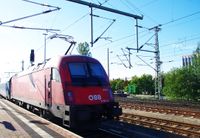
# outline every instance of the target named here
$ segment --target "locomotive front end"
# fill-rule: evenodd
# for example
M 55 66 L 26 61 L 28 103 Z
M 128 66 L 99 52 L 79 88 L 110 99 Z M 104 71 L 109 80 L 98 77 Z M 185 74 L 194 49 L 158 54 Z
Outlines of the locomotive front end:
M 123 113 L 117 102 L 114 101 L 113 94 L 110 87 L 108 78 L 101 64 L 96 60 L 92 58 L 88 57 L 79 56 L 70 61 L 66 61 L 64 66 L 67 66 L 65 71 L 69 74 L 68 80 L 65 81 L 65 90 L 64 94 L 66 105 L 69 105 L 69 111 L 65 114 L 69 115 L 69 119 L 68 123 L 70 127 L 77 128 L 75 127 L 84 128 L 97 126 L 101 121 L 105 119 L 116 119 Z

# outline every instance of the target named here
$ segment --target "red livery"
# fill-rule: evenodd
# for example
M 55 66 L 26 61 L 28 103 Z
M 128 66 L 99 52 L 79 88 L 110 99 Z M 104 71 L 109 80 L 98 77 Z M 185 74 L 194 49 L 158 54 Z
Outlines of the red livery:
M 28 70 L 21 72 L 12 77 L 10 81 L 10 99 L 25 107 L 29 109 L 35 109 L 39 110 L 41 115 L 45 115 L 50 114 L 63 120 L 63 125 L 74 128 L 79 128 L 98 123 L 103 119 L 111 119 L 116 118 L 122 113 L 121 108 L 118 107 L 118 103 L 114 102 L 113 94 L 110 87 L 108 78 L 101 64 L 95 59 L 90 57 L 84 56 L 62 56 L 50 59 L 44 64 L 39 64 L 39 65 L 30 67 Z

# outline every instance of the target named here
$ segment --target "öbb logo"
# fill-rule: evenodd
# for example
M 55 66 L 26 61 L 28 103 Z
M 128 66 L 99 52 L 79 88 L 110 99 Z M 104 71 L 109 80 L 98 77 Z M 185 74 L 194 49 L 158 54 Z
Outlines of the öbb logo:
M 97 100 L 101 100 L 101 95 L 97 94 L 99 95 L 89 95 L 88 98 L 90 101 Z

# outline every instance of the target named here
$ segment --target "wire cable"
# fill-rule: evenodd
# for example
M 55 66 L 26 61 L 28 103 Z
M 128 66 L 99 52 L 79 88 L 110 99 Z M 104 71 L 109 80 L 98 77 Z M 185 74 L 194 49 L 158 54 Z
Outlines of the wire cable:
M 155 23 L 158 24 L 158 22 L 154 19 L 143 12 L 131 2 L 128 0 L 126 0 L 122 2 L 125 2 L 130 5 L 132 6 L 130 7 L 133 7 L 141 14 L 145 16 Z M 121 1 L 122 1 L 123 0 L 121 0 Z M 129 6 L 128 5 L 128 7 L 129 7 Z
M 74 25 L 80 21 L 87 16 L 90 15 L 90 12 L 89 12 L 85 14 L 76 20 L 65 28 L 61 31 L 61 32 L 65 31 L 70 28 L 70 27 Z M 103 5 L 109 1 L 110 0 L 106 0 L 102 3 L 99 4 L 102 5 Z M 95 10 L 95 9 L 96 8 L 92 9 Z
M 61 8 L 54 6 L 46 4 L 42 4 L 42 3 L 35 2 L 28 0 L 21 0 L 23 1 L 34 4 L 47 7 L 58 9 L 58 10 L 61 9 Z
M 163 26 L 170 24 L 171 23 L 173 23 L 184 19 L 195 15 L 200 14 L 200 11 L 199 11 L 192 13 L 185 16 L 180 17 L 172 20 L 165 23 L 160 24 Z
M 50 29 L 46 28 L 39 28 L 31 27 L 17 26 L 4 25 L 0 25 L 3 27 L 6 27 L 18 29 L 24 29 L 29 30 L 42 31 L 50 32 L 51 31 L 61 31 L 57 29 L 52 29 L 48 28 Z
M 59 9 L 55 9 L 51 10 L 47 10 L 36 14 L 29 15 L 24 17 L 18 18 L 11 20 L 3 22 L 0 22 L 0 26 L 1 25 L 13 22 L 25 19 L 29 18 L 40 15 L 52 12 L 57 10 Z
M 182 43 L 191 41 L 195 40 L 200 39 L 200 35 L 199 37 L 195 37 L 190 39 L 188 39 L 181 41 L 171 43 L 162 45 L 161 47 L 165 47 L 170 45 L 174 45 Z

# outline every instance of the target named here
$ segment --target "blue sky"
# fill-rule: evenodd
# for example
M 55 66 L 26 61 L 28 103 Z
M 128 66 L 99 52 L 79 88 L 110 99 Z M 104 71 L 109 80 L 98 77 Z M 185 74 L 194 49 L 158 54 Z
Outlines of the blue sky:
M 143 20 L 139 20 L 139 25 L 145 27 L 139 29 L 139 46 L 143 45 L 149 38 L 153 36 L 154 32 L 144 28 L 150 28 L 160 24 L 162 24 L 159 34 L 159 41 L 161 61 L 163 61 L 161 68 L 164 73 L 174 68 L 182 66 L 182 56 L 191 54 L 196 48 L 199 41 L 200 43 L 200 1 L 198 0 L 88 0 L 86 1 L 98 4 L 101 3 L 105 6 L 137 15 L 144 16 Z M 94 17 L 94 40 L 110 25 L 112 19 L 116 20 L 115 22 L 102 37 L 110 37 L 111 41 L 103 39 L 99 39 L 91 48 L 92 56 L 100 61 L 107 71 L 107 48 L 109 48 L 112 53 L 110 53 L 110 62 L 116 64 L 110 64 L 110 78 L 129 78 L 135 75 L 139 76 L 143 74 L 149 74 L 156 75 L 153 69 L 143 63 L 136 55 L 138 55 L 147 63 L 154 67 L 155 65 L 155 55 L 152 53 L 140 52 L 132 51 L 131 60 L 132 68 L 130 69 L 120 65 L 120 61 L 116 55 L 118 55 L 128 67 L 128 63 L 123 55 L 121 48 L 125 49 L 127 47 L 136 48 L 135 25 L 135 19 L 96 9 L 95 8 L 94 14 L 103 18 Z M 90 11 L 89 7 L 62 0 L 32 0 L 35 2 L 44 3 L 55 6 L 60 7 L 61 10 L 14 22 L 9 23 L 5 25 L 55 29 L 59 29 L 61 34 L 73 36 L 75 41 L 78 43 L 85 41 L 89 43 L 90 41 Z M 8 75 L 3 72 L 17 72 L 21 70 L 21 61 L 25 60 L 25 69 L 30 65 L 29 60 L 30 49 L 35 49 L 36 62 L 42 62 L 44 55 L 44 35 L 45 31 L 39 31 L 16 29 L 0 26 L 0 59 L 0 73 L 1 77 L 5 77 Z M 0 21 L 3 22 L 38 13 L 49 10 L 49 8 L 36 5 L 20 0 L 7 0 L 1 2 L 0 9 Z M 60 39 L 47 39 L 47 58 L 64 54 L 70 44 Z M 142 49 L 154 50 L 154 45 L 145 45 Z M 155 43 L 154 37 L 148 43 Z M 77 54 L 76 46 L 72 54 Z M 52 33 L 48 33 L 47 37 L 52 35 Z

